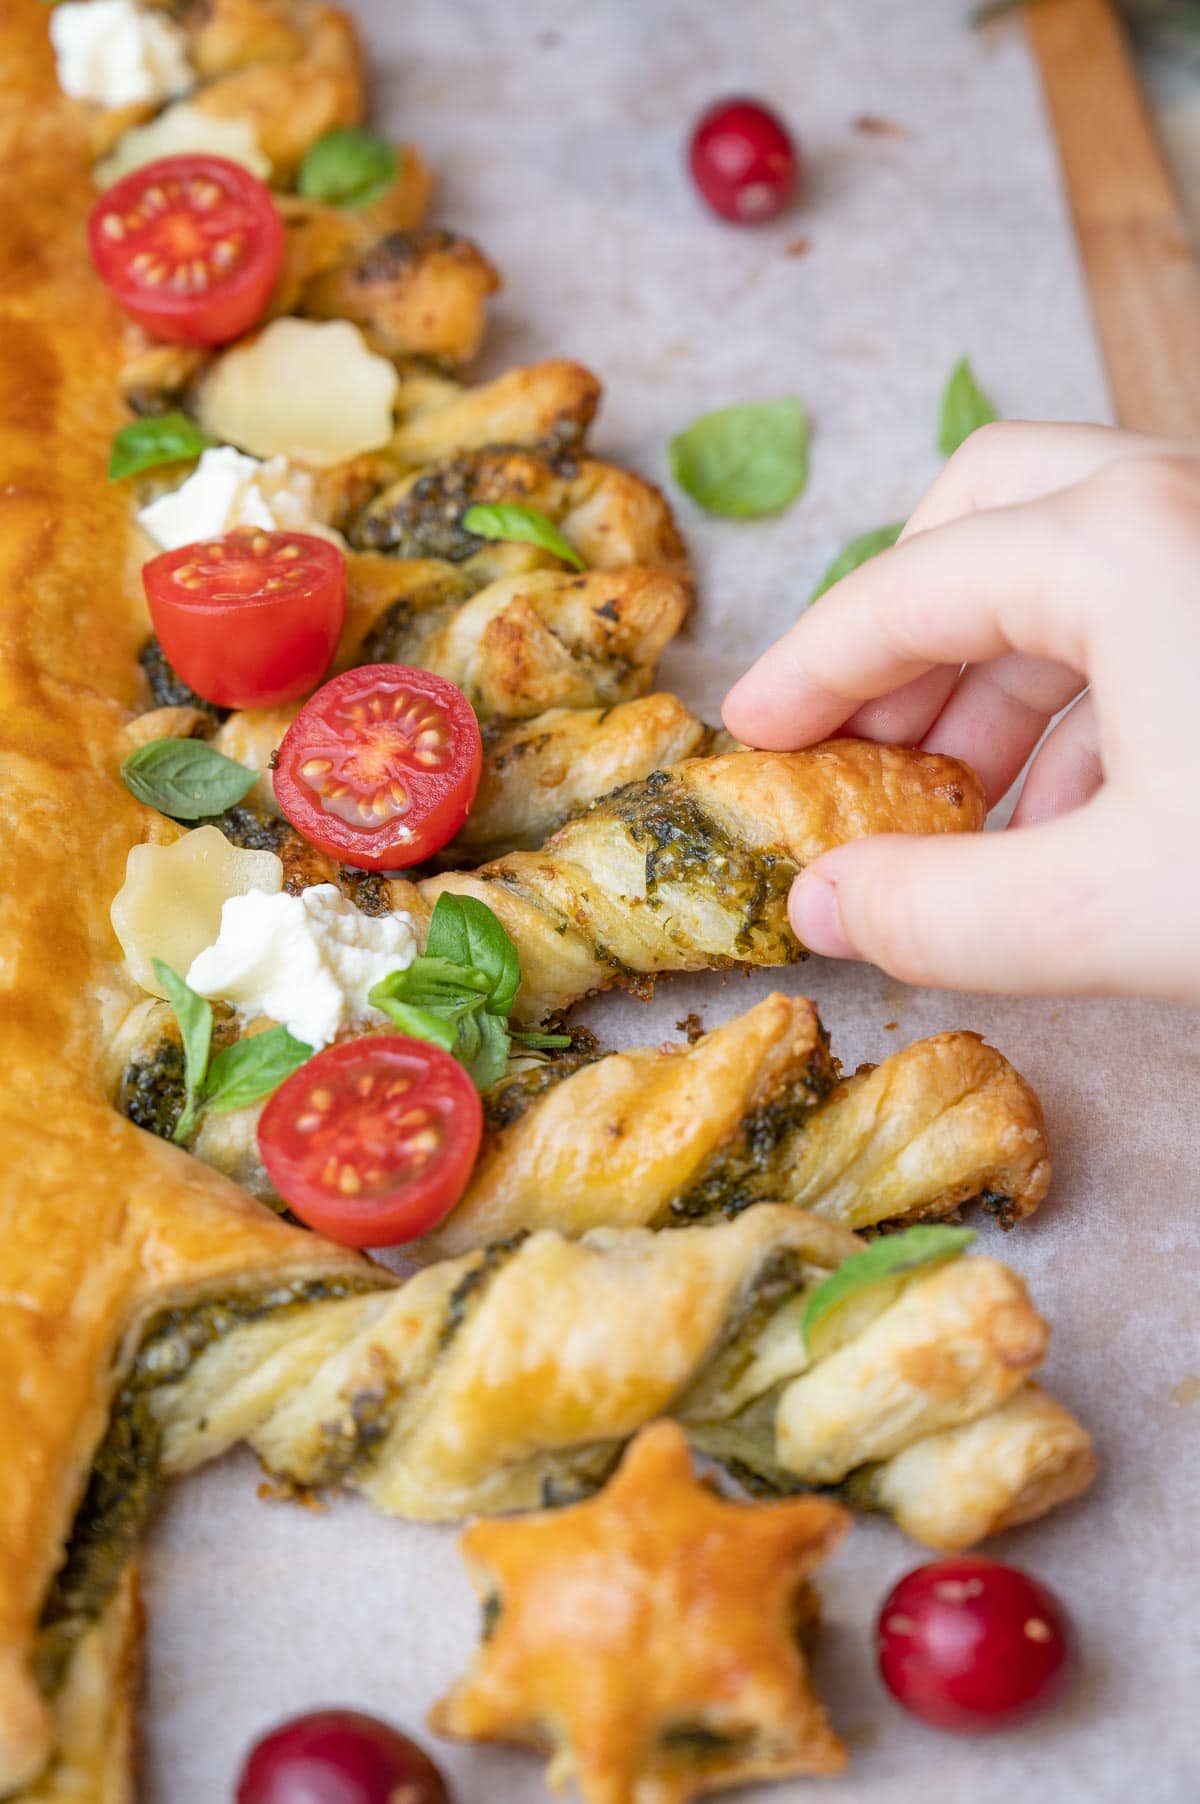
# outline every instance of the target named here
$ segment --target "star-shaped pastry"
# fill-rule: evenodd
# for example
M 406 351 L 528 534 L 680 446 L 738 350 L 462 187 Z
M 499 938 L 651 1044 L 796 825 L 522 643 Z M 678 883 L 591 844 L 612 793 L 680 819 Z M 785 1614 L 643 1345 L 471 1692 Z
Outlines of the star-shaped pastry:
M 816 1613 L 808 1576 L 840 1540 L 850 1519 L 844 1510 L 817 1497 L 754 1505 L 727 1501 L 694 1475 L 686 1439 L 676 1424 L 659 1420 L 637 1436 L 613 1479 L 597 1497 L 572 1507 L 515 1519 L 479 1522 L 460 1542 L 485 1608 L 484 1640 L 471 1671 L 430 1714 L 432 1728 L 452 1738 L 520 1742 L 551 1750 L 550 1783 L 574 1779 L 586 1804 L 678 1804 L 698 1793 L 787 1774 L 825 1775 L 842 1769 L 847 1756 L 812 1689 L 799 1635 Z

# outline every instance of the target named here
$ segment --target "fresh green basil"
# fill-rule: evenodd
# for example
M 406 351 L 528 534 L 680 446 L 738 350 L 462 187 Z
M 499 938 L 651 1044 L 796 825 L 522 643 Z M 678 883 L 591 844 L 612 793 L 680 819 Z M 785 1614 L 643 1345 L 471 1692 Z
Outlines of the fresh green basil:
M 520 961 L 515 945 L 493 912 L 478 899 L 446 892 L 439 896 L 430 920 L 425 953 L 404 969 L 390 974 L 371 989 L 368 1000 L 402 1032 L 442 1047 L 459 1060 L 482 1091 L 505 1076 L 513 1038 L 528 1046 L 549 1049 L 570 1045 L 569 1036 L 511 1032 L 508 1019 L 521 983 Z
M 185 1104 L 172 1136 L 178 1144 L 188 1142 L 203 1111 L 228 1112 L 254 1104 L 276 1089 L 296 1069 L 312 1056 L 313 1048 L 294 1038 L 285 1026 L 277 1025 L 224 1047 L 212 1058 L 213 1013 L 211 1003 L 192 989 L 171 967 L 156 958 L 153 963 L 154 972 L 174 1011 L 180 1029 L 185 1061 Z
M 185 1061 L 185 1105 L 172 1136 L 176 1142 L 183 1143 L 190 1137 L 199 1113 L 201 1091 L 209 1063 L 213 1023 L 211 1004 L 188 986 L 184 979 L 162 960 L 156 959 L 152 963 L 155 975 L 173 1009 L 179 1026 Z
M 285 1026 L 277 1024 L 258 1034 L 236 1041 L 221 1049 L 211 1061 L 202 1092 L 203 1106 L 219 1114 L 253 1105 L 274 1091 L 289 1076 L 312 1056 L 314 1048 L 294 1037 Z
M 147 742 L 129 755 L 121 764 L 121 775 L 128 789 L 138 800 L 177 820 L 194 820 L 220 814 L 243 799 L 258 779 L 257 772 L 224 756 L 202 740 L 166 738 Z
M 110 480 L 120 480 L 153 468 L 197 458 L 216 442 L 183 413 L 175 410 L 159 416 L 135 420 L 120 429 L 115 435 L 111 447 L 108 472 Z
M 805 1296 L 800 1323 L 801 1336 L 808 1346 L 816 1325 L 863 1289 L 903 1275 L 922 1266 L 959 1255 L 976 1239 L 975 1231 L 944 1224 L 922 1224 L 874 1240 L 849 1258 Z
M 458 1015 L 409 1003 L 398 997 L 385 993 L 385 988 L 394 978 L 389 978 L 374 986 L 369 996 L 370 1003 L 385 1014 L 400 1033 L 438 1046 L 446 1052 L 454 1054 L 459 1043 Z
M 969 361 L 964 357 L 956 363 L 948 379 L 941 399 L 938 433 L 938 448 L 944 456 L 950 457 L 975 430 L 994 421 L 999 417 L 991 402 L 979 386 Z
M 486 1010 L 479 1010 L 465 1017 L 461 1025 L 462 1051 L 459 1055 L 478 1089 L 485 1091 L 504 1077 L 507 1070 L 511 1043 L 506 1019 Z
M 489 540 L 528 543 L 550 552 L 581 572 L 587 567 L 584 559 L 546 515 L 537 509 L 511 504 L 476 504 L 466 510 L 461 523 L 467 532 Z
M 431 917 L 424 957 L 445 960 L 472 968 L 489 980 L 488 1007 L 492 1013 L 508 1016 L 521 982 L 519 955 L 513 942 L 492 910 L 476 898 L 443 892 L 438 898 Z
M 805 410 L 797 398 L 785 397 L 775 400 L 734 405 L 700 416 L 671 440 L 667 451 L 675 481 L 708 512 L 732 518 L 753 518 L 776 514 L 790 505 L 804 489 L 808 472 L 808 425 Z
M 510 1038 L 529 1050 L 540 1050 L 565 1049 L 571 1045 L 571 1035 L 564 1033 L 547 1033 L 535 1031 L 510 1031 Z
M 396 146 L 361 126 L 332 129 L 312 145 L 301 163 L 297 179 L 298 192 L 307 198 L 352 208 L 366 207 L 379 198 L 397 178 L 401 167 L 401 154 Z
M 866 532 L 849 542 L 830 564 L 809 597 L 809 606 L 846 576 L 877 555 L 895 544 L 905 522 L 895 522 Z

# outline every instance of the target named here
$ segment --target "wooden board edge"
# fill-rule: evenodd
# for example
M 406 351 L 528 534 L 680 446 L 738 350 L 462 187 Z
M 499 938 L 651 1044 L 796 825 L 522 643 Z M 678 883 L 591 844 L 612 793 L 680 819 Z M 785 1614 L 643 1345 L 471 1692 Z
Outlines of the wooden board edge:
M 1200 270 L 1192 251 L 1188 228 L 1157 140 L 1121 26 L 1109 0 L 1041 0 L 1027 8 L 1027 28 L 1040 70 L 1087 283 L 1096 330 L 1118 423 L 1138 430 L 1175 436 L 1200 434 Z

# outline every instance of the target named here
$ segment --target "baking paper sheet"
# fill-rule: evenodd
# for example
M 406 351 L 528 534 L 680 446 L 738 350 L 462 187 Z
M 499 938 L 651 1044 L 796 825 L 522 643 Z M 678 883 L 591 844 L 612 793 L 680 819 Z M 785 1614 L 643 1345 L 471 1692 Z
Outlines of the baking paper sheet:
M 1107 404 L 1033 66 L 1018 27 L 979 37 L 962 28 L 965 0 L 600 0 L 362 2 L 380 119 L 424 147 L 440 174 L 438 219 L 478 238 L 505 273 L 483 369 L 567 353 L 595 366 L 607 383 L 596 447 L 663 481 L 668 436 L 702 409 L 749 397 L 797 393 L 813 414 L 812 477 L 806 497 L 777 523 L 712 523 L 675 495 L 703 584 L 695 624 L 668 656 L 662 681 L 712 714 L 729 679 L 787 623 L 830 557 L 850 535 L 905 513 L 938 467 L 932 443 L 938 391 L 953 360 L 967 352 L 1006 415 L 1106 418 Z M 853 1755 L 844 1780 L 776 1788 L 779 1804 L 817 1793 L 859 1804 L 1003 1804 L 1035 1794 L 1053 1804 L 1180 1804 L 1200 1795 L 1194 1577 L 1200 1356 L 1195 1333 L 1199 1024 L 1186 1012 L 1129 1003 L 1023 1002 L 909 991 L 872 972 L 816 961 L 777 977 L 664 981 L 652 1006 L 621 997 L 589 1012 L 615 1044 L 660 1040 L 692 1008 L 711 1026 L 778 986 L 812 994 L 850 1067 L 928 1032 L 960 1025 L 982 1030 L 1033 1080 L 1045 1102 L 1057 1170 L 1052 1196 L 1035 1221 L 1008 1236 L 981 1222 L 982 1244 L 1024 1272 L 1055 1330 L 1047 1382 L 1096 1432 L 1103 1472 L 1089 1498 L 993 1545 L 1051 1581 L 1071 1606 L 1083 1651 L 1081 1679 L 1060 1711 L 1015 1735 L 980 1743 L 943 1738 L 902 1716 L 873 1676 L 870 1627 L 886 1587 L 922 1553 L 884 1522 L 861 1522 L 823 1575 L 827 1628 L 817 1676 Z M 424 1736 L 423 1713 L 462 1668 L 475 1641 L 477 1614 L 448 1531 L 384 1521 L 351 1499 L 321 1514 L 257 1501 L 254 1461 L 238 1455 L 175 1486 L 155 1521 L 144 1568 L 149 1620 L 143 1797 L 151 1804 L 220 1804 L 247 1744 L 277 1717 L 334 1701 L 376 1710 Z M 776 226 L 740 233 L 704 215 L 681 169 L 688 122 L 714 95 L 742 90 L 769 96 L 800 129 L 810 163 L 806 203 Z M 463 1804 L 533 1804 L 544 1796 L 540 1762 L 526 1753 L 437 1745 Z M 900 127 L 894 133 L 855 126 L 864 114 Z

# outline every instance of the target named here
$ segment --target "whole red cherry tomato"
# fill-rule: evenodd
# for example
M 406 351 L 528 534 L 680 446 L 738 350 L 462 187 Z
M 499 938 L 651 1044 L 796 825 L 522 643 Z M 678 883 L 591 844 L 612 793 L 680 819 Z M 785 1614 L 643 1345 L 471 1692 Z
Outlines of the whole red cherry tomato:
M 762 104 L 744 97 L 719 101 L 704 114 L 693 131 L 690 148 L 690 165 L 693 178 L 705 200 L 722 218 L 737 223 L 757 223 L 777 217 L 791 199 L 798 180 L 801 162 L 791 136 L 778 116 Z
M 332 659 L 342 627 L 346 602 L 346 563 L 337 545 L 311 534 L 238 528 L 218 539 L 192 544 L 160 554 L 143 566 L 143 581 L 153 625 L 167 660 L 184 682 L 206 700 L 226 708 L 270 707 L 299 697 L 318 685 Z
M 356 667 L 328 681 L 303 707 L 280 744 L 273 780 L 275 795 L 282 813 L 315 847 L 356 868 L 385 872 L 418 863 L 440 850 L 464 824 L 482 771 L 482 743 L 477 719 L 466 697 L 453 684 L 430 672 L 390 663 Z
M 258 1124 L 258 1143 L 265 1168 L 279 1195 L 305 1224 L 338 1243 L 361 1248 L 401 1245 L 431 1230 L 448 1214 L 467 1187 L 482 1135 L 483 1117 L 479 1092 L 461 1064 L 440 1048 L 402 1035 L 369 1034 L 331 1046 L 303 1064 L 271 1095 Z
M 180 154 L 148 163 L 108 188 L 94 206 L 88 222 L 89 245 L 95 266 L 122 308 L 155 338 L 192 345 L 218 345 L 240 336 L 260 320 L 283 262 L 284 234 L 280 216 L 268 188 L 246 169 L 222 157 Z
M 1070 1671 L 1070 1634 L 1065 1612 L 1052 1592 L 1021 1570 L 976 1555 L 934 1561 L 905 1574 L 886 1599 L 878 1621 L 878 1665 L 887 1688 L 907 1710 L 936 1727 L 958 1733 L 989 1732 L 1012 1725 L 1050 1705 L 1064 1690 Z
M 400 1804 L 451 1804 L 450 1793 L 438 1768 L 418 1745 L 382 1721 L 364 1713 L 343 1709 L 327 1709 L 302 1715 L 283 1723 L 261 1739 L 249 1752 L 237 1783 L 236 1804 Z

